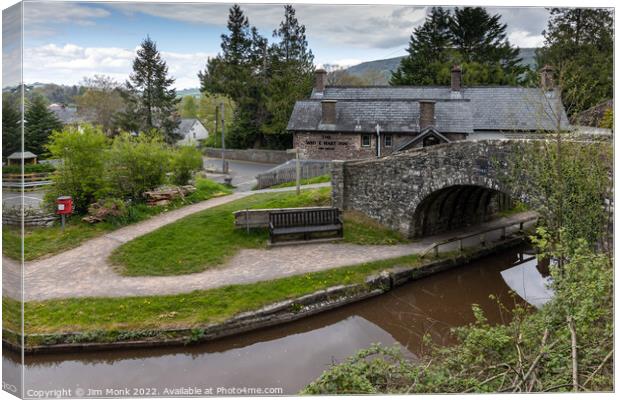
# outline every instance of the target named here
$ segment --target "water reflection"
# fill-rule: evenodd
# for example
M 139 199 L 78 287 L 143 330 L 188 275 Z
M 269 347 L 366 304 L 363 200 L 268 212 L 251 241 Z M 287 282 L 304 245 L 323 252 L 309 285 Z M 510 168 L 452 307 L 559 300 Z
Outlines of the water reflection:
M 449 328 L 466 324 L 474 320 L 470 305 L 478 303 L 492 323 L 508 322 L 509 318 L 489 296 L 493 294 L 509 308 L 523 298 L 538 306 L 541 298 L 550 294 L 541 291 L 545 280 L 536 269 L 536 262 L 523 255 L 523 249 L 515 249 L 475 262 L 467 266 L 435 275 L 412 283 L 381 296 L 284 325 L 195 346 L 53 355 L 26 356 L 25 385 L 39 389 L 68 388 L 130 388 L 139 387 L 163 389 L 167 387 L 193 386 L 210 387 L 282 387 L 287 394 L 294 394 L 315 378 L 333 362 L 340 361 L 375 342 L 391 345 L 397 343 L 410 358 L 420 353 L 421 339 L 428 332 L 436 343 L 447 345 L 454 342 Z M 18 365 L 19 356 L 5 351 L 4 368 Z M 509 295 L 512 287 L 522 298 Z

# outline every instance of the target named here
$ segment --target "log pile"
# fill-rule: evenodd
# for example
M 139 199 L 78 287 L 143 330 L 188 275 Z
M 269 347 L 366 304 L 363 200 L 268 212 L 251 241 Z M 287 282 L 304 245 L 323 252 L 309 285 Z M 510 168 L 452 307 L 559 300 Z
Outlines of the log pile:
M 144 195 L 146 199 L 147 205 L 152 206 L 161 206 L 169 204 L 173 200 L 179 198 L 183 198 L 196 190 L 194 186 L 188 185 L 183 186 L 167 187 L 160 188 L 150 191 L 145 192 Z
M 97 202 L 90 205 L 88 209 L 88 215 L 82 218 L 82 221 L 93 224 L 94 223 L 102 222 L 111 216 L 122 216 L 125 212 L 122 206 L 116 203 L 110 202 Z

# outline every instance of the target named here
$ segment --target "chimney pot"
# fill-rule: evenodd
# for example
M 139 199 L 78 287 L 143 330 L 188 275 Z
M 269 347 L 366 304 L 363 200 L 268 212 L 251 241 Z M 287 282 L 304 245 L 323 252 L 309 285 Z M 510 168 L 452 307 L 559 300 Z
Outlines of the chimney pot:
M 435 101 L 429 100 L 421 100 L 419 103 L 420 110 L 420 114 L 419 121 L 420 131 L 421 131 L 431 126 L 435 126 Z
M 553 90 L 555 85 L 554 82 L 553 76 L 554 68 L 547 64 L 540 70 L 541 86 L 544 90 Z
M 320 93 L 324 92 L 325 87 L 326 85 L 327 75 L 327 71 L 323 69 L 319 69 L 315 70 L 315 83 L 314 87 L 315 91 Z
M 457 92 L 461 90 L 461 77 L 462 73 L 461 69 L 459 65 L 453 65 L 452 69 L 451 70 L 451 90 Z
M 321 120 L 322 124 L 336 124 L 336 108 L 337 100 L 321 100 L 322 112 L 322 118 Z

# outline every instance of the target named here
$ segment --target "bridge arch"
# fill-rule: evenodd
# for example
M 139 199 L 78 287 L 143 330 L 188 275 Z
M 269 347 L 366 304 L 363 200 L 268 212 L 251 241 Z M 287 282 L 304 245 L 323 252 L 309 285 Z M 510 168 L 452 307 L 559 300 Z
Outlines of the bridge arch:
M 378 159 L 354 161 L 335 161 L 332 172 L 332 193 L 334 205 L 344 210 L 360 211 L 409 237 L 417 237 L 433 234 L 487 221 L 499 212 L 512 206 L 515 200 L 523 198 L 521 188 L 508 185 L 510 155 L 523 150 L 521 141 L 471 141 L 455 142 L 411 150 Z

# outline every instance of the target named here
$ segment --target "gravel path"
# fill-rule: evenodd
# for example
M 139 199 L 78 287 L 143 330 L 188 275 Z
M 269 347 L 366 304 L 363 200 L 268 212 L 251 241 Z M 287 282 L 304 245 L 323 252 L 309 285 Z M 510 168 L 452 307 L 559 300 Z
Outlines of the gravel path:
M 348 265 L 389 258 L 420 252 L 442 236 L 430 237 L 418 242 L 391 246 L 364 246 L 349 244 L 327 243 L 277 247 L 269 249 L 243 249 L 222 266 L 193 274 L 163 277 L 127 277 L 116 274 L 106 260 L 114 249 L 124 243 L 191 214 L 245 197 L 262 191 L 250 192 L 240 192 L 181 208 L 120 229 L 97 238 L 92 239 L 73 249 L 47 258 L 25 263 L 24 290 L 26 300 L 40 300 L 58 298 L 87 297 L 115 297 L 172 294 L 219 287 L 223 285 L 256 282 Z M 3 272 L 4 294 L 14 298 L 20 298 L 20 263 L 3 256 Z M 482 225 L 485 226 L 505 222 L 507 218 Z M 509 218 L 514 221 L 526 215 L 520 214 Z M 279 191 L 292 190 L 288 188 Z

